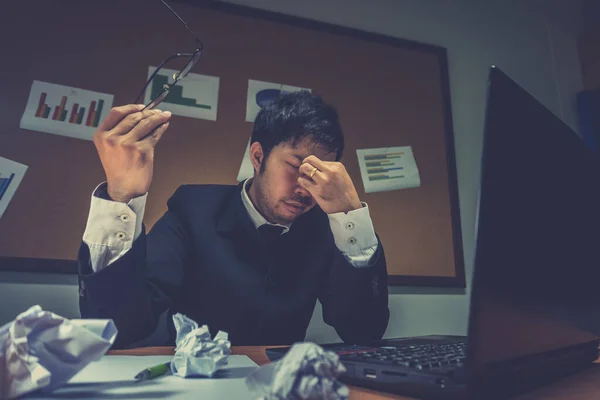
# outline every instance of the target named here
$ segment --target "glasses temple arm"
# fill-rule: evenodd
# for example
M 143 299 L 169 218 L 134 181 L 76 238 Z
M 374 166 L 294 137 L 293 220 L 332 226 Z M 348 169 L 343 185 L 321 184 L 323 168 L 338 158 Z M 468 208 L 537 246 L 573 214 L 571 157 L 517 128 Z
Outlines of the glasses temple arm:
M 200 45 L 200 49 L 203 46 L 201 41 L 200 40 L 191 29 L 183 19 L 172 9 L 170 5 L 163 0 L 160 1 L 178 18 L 178 19 L 186 28 Z
M 161 69 L 162 69 L 164 65 L 170 61 L 175 58 L 182 57 L 188 57 L 193 55 L 195 53 L 177 53 L 169 57 L 158 66 L 156 68 L 149 78 L 147 80 L 144 86 L 137 97 L 134 103 L 137 103 L 143 94 L 150 83 Z

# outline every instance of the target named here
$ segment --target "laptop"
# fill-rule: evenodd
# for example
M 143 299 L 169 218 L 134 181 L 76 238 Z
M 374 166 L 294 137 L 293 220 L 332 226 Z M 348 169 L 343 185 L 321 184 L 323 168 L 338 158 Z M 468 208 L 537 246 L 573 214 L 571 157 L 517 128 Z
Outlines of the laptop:
M 467 337 L 439 335 L 381 340 L 373 343 L 335 343 L 322 346 L 338 353 L 347 371 L 340 379 L 346 383 L 419 398 L 465 398 L 486 399 L 507 398 L 592 365 L 598 357 L 600 323 L 600 156 L 589 149 L 574 131 L 498 68 L 493 65 L 489 74 L 476 230 L 476 242 Z M 280 359 L 290 347 L 266 349 L 270 360 Z

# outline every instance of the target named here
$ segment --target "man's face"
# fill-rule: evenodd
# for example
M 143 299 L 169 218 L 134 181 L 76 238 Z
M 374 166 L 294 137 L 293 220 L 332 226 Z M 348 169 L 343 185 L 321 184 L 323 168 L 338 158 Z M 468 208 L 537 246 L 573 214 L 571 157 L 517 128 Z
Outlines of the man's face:
M 265 160 L 259 143 L 253 143 L 251 150 L 251 158 L 255 171 L 254 178 L 250 190 L 250 196 L 259 212 L 271 223 L 288 224 L 292 223 L 296 218 L 312 209 L 316 204 L 310 193 L 298 184 L 299 168 L 305 158 L 310 155 L 314 155 L 324 161 L 335 161 L 336 154 L 325 149 L 307 137 L 303 139 L 294 146 L 288 143 L 283 143 L 275 146 Z M 261 172 L 261 166 L 264 162 L 265 164 Z

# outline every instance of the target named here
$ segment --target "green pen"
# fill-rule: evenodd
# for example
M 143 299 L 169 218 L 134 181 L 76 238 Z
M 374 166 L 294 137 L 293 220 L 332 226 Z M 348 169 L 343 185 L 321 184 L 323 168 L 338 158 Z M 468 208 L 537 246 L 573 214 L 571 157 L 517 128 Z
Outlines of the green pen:
M 170 362 L 166 362 L 168 363 L 164 363 L 151 367 L 147 368 L 143 370 L 136 375 L 134 379 L 137 381 L 143 381 L 155 378 L 166 374 L 170 372 Z

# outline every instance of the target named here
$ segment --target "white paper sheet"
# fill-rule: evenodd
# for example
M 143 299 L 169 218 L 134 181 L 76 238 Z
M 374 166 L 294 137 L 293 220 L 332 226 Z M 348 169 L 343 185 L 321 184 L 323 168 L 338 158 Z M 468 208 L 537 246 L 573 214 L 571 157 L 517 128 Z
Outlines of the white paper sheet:
M 220 331 L 212 338 L 210 332 L 208 325 L 198 326 L 197 322 L 180 313 L 173 314 L 173 320 L 177 334 L 175 352 L 170 367 L 172 374 L 185 378 L 201 376 L 212 377 L 221 368 L 227 364 L 228 357 L 231 353 L 231 345 L 226 332 Z
M 254 172 L 253 166 L 250 159 L 250 139 L 248 139 L 247 147 L 246 148 L 240 167 L 237 178 L 237 181 L 240 182 L 244 180 L 253 176 Z
M 27 166 L 11 160 L 1 157 L 0 158 L 0 219 L 7 208 L 23 178 L 28 167 Z
M 30 92 L 28 101 L 20 123 L 21 128 L 71 137 L 90 141 L 99 124 L 112 108 L 113 95 L 102 93 L 61 85 L 34 80 Z
M 368 193 L 401 189 L 419 187 L 421 183 L 418 169 L 411 146 L 405 146 L 401 147 L 376 148 L 368 149 L 357 149 L 358 161 L 365 192 Z
M 78 398 L 151 399 L 153 400 L 167 398 L 171 400 L 180 399 L 224 399 L 249 400 L 254 399 L 246 386 L 245 381 L 246 376 L 256 369 L 257 365 L 245 355 L 231 355 L 228 359 L 228 365 L 217 372 L 213 378 L 183 378 L 176 376 L 164 376 L 141 382 L 134 382 L 134 376 L 143 369 L 162 363 L 171 361 L 172 357 L 168 356 L 129 356 L 109 355 L 103 357 L 100 361 L 92 363 L 71 379 L 67 385 L 49 394 L 28 396 L 27 399 Z
M 349 394 L 349 388 L 337 379 L 341 375 L 347 371 L 336 353 L 324 349 L 315 343 L 307 342 L 301 342 L 293 345 L 284 357 L 275 362 L 260 367 L 247 377 L 246 382 L 250 390 L 260 395 L 260 400 L 278 400 L 283 399 L 290 400 L 303 399 L 348 400 Z
M 250 122 L 254 122 L 256 116 L 264 104 L 264 103 L 272 100 L 282 92 L 291 92 L 303 90 L 311 91 L 311 89 L 269 82 L 254 80 L 249 80 L 248 84 L 246 112 L 246 121 Z
M 219 88 L 219 78 L 217 77 L 193 73 L 189 73 L 184 79 L 180 81 L 157 108 L 163 111 L 170 111 L 172 114 L 194 118 L 216 121 L 217 115 Z M 178 70 L 162 68 L 147 88 L 145 94 L 144 103 L 147 104 L 161 92 L 163 84 L 169 83 L 173 83 L 173 76 Z M 149 66 L 148 71 L 147 78 L 149 78 L 155 70 L 156 66 Z
M 65 384 L 92 362 L 100 359 L 112 345 L 118 333 L 113 321 L 109 319 L 87 319 L 69 320 L 61 316 L 42 309 L 38 304 L 16 316 L 14 320 L 0 326 L 0 399 L 13 399 L 38 391 L 49 392 Z

